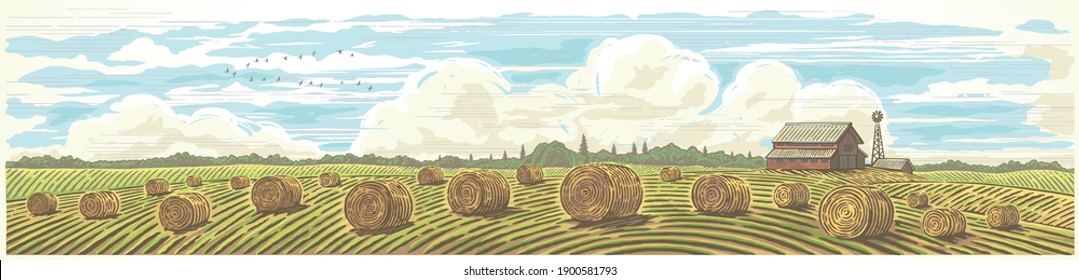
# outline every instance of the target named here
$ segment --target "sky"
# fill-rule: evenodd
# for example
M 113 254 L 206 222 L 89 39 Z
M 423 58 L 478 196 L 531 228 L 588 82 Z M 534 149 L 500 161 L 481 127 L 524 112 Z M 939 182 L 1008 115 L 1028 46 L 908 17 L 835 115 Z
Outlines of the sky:
M 442 10 L 433 2 L 429 9 L 313 1 L 305 9 L 220 7 L 198 0 L 182 7 L 132 3 L 100 4 L 60 1 L 46 7 L 31 3 L 3 12 L 2 59 L 10 68 L 3 70 L 3 156 L 8 159 L 47 154 L 102 160 L 160 157 L 182 152 L 210 156 L 258 153 L 303 158 L 342 153 L 400 155 L 429 159 L 442 155 L 496 154 L 550 141 L 576 144 L 584 134 L 595 151 L 636 144 L 693 146 L 764 156 L 770 149 L 770 140 L 786 121 L 851 121 L 866 143 L 861 148 L 868 153 L 874 126 L 868 114 L 881 109 L 886 156 L 911 158 L 917 164 L 954 159 L 982 163 L 1036 159 L 1074 165 L 1075 21 L 1037 1 L 989 7 L 971 6 L 969 14 L 950 16 L 944 6 L 920 10 L 830 3 L 831 7 L 694 6 L 676 1 L 661 7 L 638 6 L 559 9 L 543 6 L 492 5 L 479 11 Z

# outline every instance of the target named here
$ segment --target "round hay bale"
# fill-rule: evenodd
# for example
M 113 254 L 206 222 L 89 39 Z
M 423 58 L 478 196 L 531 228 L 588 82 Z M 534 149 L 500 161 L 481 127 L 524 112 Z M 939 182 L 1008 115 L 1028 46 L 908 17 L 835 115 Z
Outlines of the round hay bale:
M 908 196 L 907 201 L 909 207 L 914 208 L 923 208 L 929 206 L 929 202 L 928 195 L 924 193 L 913 193 Z
M 808 206 L 811 194 L 808 187 L 804 184 L 800 183 L 786 183 L 775 186 L 772 197 L 773 201 L 778 207 L 791 209 L 800 208 Z
M 749 207 L 751 196 L 748 185 L 741 179 L 732 176 L 711 174 L 699 177 L 692 186 L 691 191 L 691 197 L 694 207 L 701 212 L 727 214 L 738 213 L 746 211 Z
M 159 205 L 159 210 L 158 214 L 160 223 L 166 230 L 175 231 L 181 231 L 207 222 L 210 216 L 211 208 L 210 201 L 203 195 L 199 193 L 183 193 L 167 197 Z
M 251 186 L 251 179 L 245 176 L 235 176 L 230 179 L 229 184 L 230 188 L 235 189 L 243 189 L 248 187 Z
M 485 170 L 462 172 L 451 179 L 447 187 L 446 198 L 449 205 L 453 212 L 464 214 L 481 214 L 506 209 L 510 198 L 510 190 L 508 182 L 499 174 L 493 171 Z
M 28 197 L 25 203 L 28 211 L 31 215 L 44 215 L 56 212 L 58 207 L 58 200 L 56 196 L 50 193 L 39 192 L 41 193 L 35 193 Z
M 990 228 L 999 229 L 1006 229 L 1015 227 L 1019 225 L 1020 217 L 1019 212 L 1017 208 L 1009 205 L 1010 206 L 996 206 L 989 209 L 986 215 L 986 220 Z
M 319 177 L 319 182 L 320 186 L 325 187 L 335 187 L 340 185 L 341 179 L 339 174 L 335 172 L 328 172 L 322 173 Z
M 166 194 L 170 192 L 170 185 L 166 180 L 162 179 L 154 179 L 147 181 L 144 186 L 144 190 L 146 195 L 153 196 L 157 196 Z
M 366 181 L 351 189 L 346 196 L 344 203 L 344 214 L 349 223 L 358 230 L 373 230 L 391 228 L 403 225 L 409 222 L 413 211 L 413 199 L 409 190 L 400 182 L 393 180 L 379 180 L 375 181 Z
M 667 182 L 674 182 L 679 180 L 682 178 L 680 169 L 676 167 L 669 166 L 661 169 L 660 174 L 659 174 L 662 181 Z
M 84 192 L 79 201 L 79 211 L 86 219 L 99 219 L 108 218 L 119 214 L 121 203 L 117 194 L 111 191 Z
M 565 212 L 578 221 L 593 222 L 609 218 L 617 218 L 635 215 L 642 202 L 643 196 L 643 188 L 639 178 L 632 169 L 625 166 L 605 163 L 592 163 L 576 167 L 567 174 L 560 187 L 560 202 Z
M 544 175 L 541 166 L 531 165 L 525 165 L 518 168 L 516 172 L 516 178 L 519 183 L 523 185 L 527 185 L 536 184 L 542 182 Z
M 966 227 L 966 220 L 964 216 L 960 211 L 952 209 L 934 209 L 924 213 L 922 220 L 922 228 L 925 234 L 934 237 L 947 237 L 957 235 L 963 233 Z
M 294 177 L 288 176 L 267 176 L 256 181 L 251 191 L 251 201 L 259 212 L 275 213 L 290 209 L 299 205 L 303 194 L 301 185 Z
M 417 175 L 417 180 L 420 185 L 432 185 L 439 184 L 445 181 L 443 170 L 441 168 L 432 166 L 421 168 Z
M 879 235 L 889 231 L 894 221 L 894 207 L 888 195 L 881 189 L 869 186 L 841 186 L 833 189 L 824 196 L 819 207 L 818 220 L 825 232 L 831 236 L 843 239 L 851 239 Z
M 198 187 L 203 185 L 202 178 L 196 175 L 192 175 L 187 177 L 185 181 L 185 185 L 189 187 Z

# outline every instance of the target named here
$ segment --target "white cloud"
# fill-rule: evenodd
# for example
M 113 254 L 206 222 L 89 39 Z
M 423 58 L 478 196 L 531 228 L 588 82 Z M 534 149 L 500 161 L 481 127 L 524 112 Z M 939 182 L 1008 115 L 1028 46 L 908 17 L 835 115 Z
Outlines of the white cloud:
M 776 61 L 761 61 L 741 69 L 734 82 L 724 90 L 722 107 L 714 112 L 702 114 L 714 102 L 720 89 L 718 79 L 701 56 L 691 51 L 677 48 L 661 36 L 638 35 L 620 39 L 608 39 L 590 52 L 586 65 L 570 75 L 565 85 L 546 84 L 537 86 L 527 93 L 508 93 L 509 84 L 494 68 L 476 60 L 449 60 L 433 66 L 415 76 L 417 81 L 406 86 L 406 95 L 396 101 L 380 105 L 369 111 L 363 123 L 363 130 L 352 147 L 353 153 L 402 154 L 431 158 L 441 153 L 465 156 L 470 153 L 482 155 L 553 140 L 574 143 L 585 133 L 593 150 L 605 149 L 613 144 L 626 145 L 648 139 L 654 146 L 671 142 L 681 146 L 708 145 L 713 150 L 751 151 L 761 155 L 769 150 L 762 143 L 774 135 L 785 121 L 853 121 L 865 140 L 871 142 L 872 124 L 868 113 L 881 109 L 879 98 L 869 89 L 853 81 L 839 81 L 829 84 L 813 84 L 803 87 L 789 68 Z
M 312 158 L 320 155 L 318 147 L 311 141 L 293 141 L 283 128 L 271 122 L 255 122 L 238 117 L 221 108 L 203 108 L 189 116 L 176 114 L 171 107 L 158 98 L 148 95 L 130 95 L 109 107 L 112 112 L 96 117 L 74 122 L 70 127 L 65 145 L 31 149 L 20 149 L 25 155 L 54 154 L 71 155 L 88 160 L 132 159 L 162 157 L 182 152 L 203 156 L 243 155 L 254 153 L 263 155 L 278 154 L 292 158 Z M 15 155 L 8 158 L 17 158 L 23 155 Z

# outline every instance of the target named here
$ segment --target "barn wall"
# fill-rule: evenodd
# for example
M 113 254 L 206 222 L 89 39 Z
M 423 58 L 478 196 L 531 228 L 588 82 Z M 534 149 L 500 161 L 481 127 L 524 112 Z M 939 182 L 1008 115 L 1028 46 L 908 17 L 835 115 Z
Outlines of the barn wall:
M 780 163 L 779 161 L 780 159 L 767 159 L 767 169 L 809 169 L 822 170 L 831 169 L 831 161 L 827 162 L 823 162 L 823 159 L 818 159 L 816 163 L 810 162 L 802 163 L 800 159 L 793 163 L 789 162 L 789 159 L 781 159 L 784 162 Z
M 848 155 L 846 156 L 854 155 L 859 155 L 858 148 L 858 144 L 855 138 L 849 129 L 840 139 L 837 145 L 838 148 L 836 152 L 840 155 Z M 850 151 L 844 151 L 843 146 L 845 145 L 850 145 L 851 147 Z

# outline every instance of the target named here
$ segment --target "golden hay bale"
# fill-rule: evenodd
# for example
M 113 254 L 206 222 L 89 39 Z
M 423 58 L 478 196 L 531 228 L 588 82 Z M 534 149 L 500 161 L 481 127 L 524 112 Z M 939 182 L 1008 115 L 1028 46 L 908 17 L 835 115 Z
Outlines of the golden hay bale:
M 50 193 L 40 192 L 42 193 L 35 193 L 28 197 L 25 203 L 27 209 L 31 215 L 43 215 L 56 212 L 58 205 L 58 200 L 56 196 Z
M 170 189 L 170 185 L 166 180 L 162 179 L 154 179 L 147 181 L 144 186 L 144 190 L 146 195 L 153 196 L 163 195 L 169 193 Z
M 84 192 L 79 201 L 79 209 L 81 214 L 88 219 L 99 219 L 111 217 L 119 214 L 121 203 L 117 194 L 111 191 Z
M 478 214 L 501 210 L 507 208 L 510 197 L 510 188 L 508 182 L 499 174 L 493 171 L 485 170 L 462 172 L 451 179 L 447 188 L 446 199 L 453 212 L 465 214 Z
M 539 183 L 543 181 L 544 175 L 541 166 L 531 165 L 525 165 L 518 168 L 516 172 L 516 178 L 519 183 L 523 185 L 529 185 Z
M 293 208 L 299 205 L 303 194 L 301 185 L 294 177 L 288 176 L 267 176 L 256 181 L 251 191 L 251 200 L 258 212 L 267 212 L 272 213 L 279 212 Z
M 441 168 L 433 166 L 423 167 L 418 173 L 417 176 L 417 180 L 420 185 L 433 185 L 442 183 L 445 180 L 443 171 Z
M 343 211 L 346 218 L 353 227 L 362 230 L 373 230 L 391 228 L 406 224 L 410 220 L 413 210 L 413 202 L 411 193 L 403 184 L 394 180 L 378 180 L 376 181 L 366 181 L 351 189 L 345 198 Z
M 609 218 L 617 218 L 635 215 L 642 202 L 643 196 L 643 188 L 639 178 L 635 172 L 626 166 L 604 163 L 592 163 L 576 167 L 567 174 L 560 187 L 560 201 L 565 212 L 578 221 L 593 222 Z
M 963 233 L 966 227 L 966 220 L 964 216 L 960 211 L 952 209 L 934 209 L 924 213 L 922 220 L 922 230 L 928 235 L 934 237 L 947 237 L 957 235 Z
M 201 186 L 203 185 L 202 178 L 199 176 L 195 175 L 191 175 L 186 178 L 185 182 L 186 186 L 191 187 L 196 187 Z
M 325 187 L 334 187 L 339 186 L 341 182 L 341 178 L 339 174 L 335 172 L 327 172 L 319 175 L 319 182 L 320 186 Z
M 243 189 L 249 187 L 251 184 L 251 179 L 245 176 L 235 176 L 231 178 L 229 182 L 229 186 L 233 189 Z
M 159 210 L 158 214 L 160 223 L 166 230 L 179 231 L 187 229 L 207 222 L 210 216 L 211 208 L 211 203 L 205 196 L 199 193 L 184 193 L 176 195 L 170 196 L 163 200 L 159 205 Z
M 991 228 L 1000 229 L 1005 229 L 1015 227 L 1019 225 L 1020 217 L 1019 212 L 1017 208 L 1009 205 L 1010 206 L 995 206 L 988 210 L 986 219 L 987 223 Z
M 691 197 L 694 207 L 701 212 L 727 214 L 744 212 L 748 209 L 751 199 L 751 195 L 748 185 L 741 179 L 732 176 L 711 174 L 699 177 L 692 186 L 691 191 Z
M 811 194 L 808 187 L 804 184 L 800 183 L 786 183 L 775 186 L 772 197 L 773 201 L 778 207 L 785 208 L 800 208 L 808 206 Z
M 818 220 L 825 232 L 834 237 L 848 239 L 880 235 L 888 231 L 894 222 L 894 207 L 888 195 L 881 189 L 869 186 L 841 186 L 833 189 L 824 196 L 819 207 Z
M 908 196 L 907 201 L 909 207 L 914 208 L 921 208 L 929 206 L 929 202 L 928 195 L 924 193 L 913 193 Z
M 682 177 L 680 168 L 669 166 L 661 169 L 660 174 L 659 174 L 662 181 L 667 182 L 672 182 L 680 180 Z

